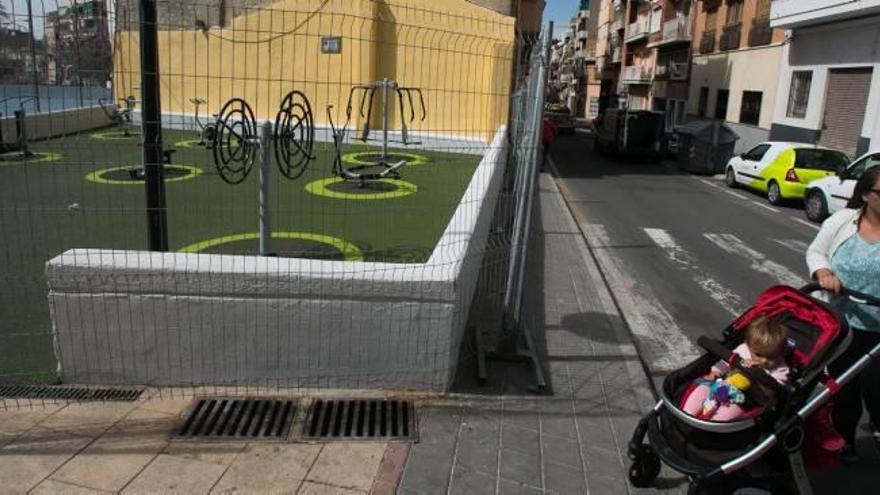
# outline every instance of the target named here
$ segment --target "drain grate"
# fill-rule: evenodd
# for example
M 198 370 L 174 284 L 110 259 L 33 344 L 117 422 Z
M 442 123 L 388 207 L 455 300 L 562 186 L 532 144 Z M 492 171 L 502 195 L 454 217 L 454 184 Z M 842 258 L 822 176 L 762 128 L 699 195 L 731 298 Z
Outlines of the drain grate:
M 142 395 L 143 389 L 106 389 L 79 387 L 21 385 L 23 386 L 0 386 L 0 398 L 7 399 L 35 399 L 81 401 L 106 401 L 133 402 Z
M 172 438 L 183 439 L 212 439 L 227 440 L 232 439 L 251 440 L 286 440 L 297 409 L 297 403 L 291 400 L 259 399 L 205 398 L 197 401 L 179 427 L 172 432 Z
M 414 408 L 412 401 L 379 399 L 362 399 L 340 400 L 316 400 L 312 403 L 305 422 L 303 434 L 303 439 L 320 441 L 337 440 L 416 440 L 416 432 Z

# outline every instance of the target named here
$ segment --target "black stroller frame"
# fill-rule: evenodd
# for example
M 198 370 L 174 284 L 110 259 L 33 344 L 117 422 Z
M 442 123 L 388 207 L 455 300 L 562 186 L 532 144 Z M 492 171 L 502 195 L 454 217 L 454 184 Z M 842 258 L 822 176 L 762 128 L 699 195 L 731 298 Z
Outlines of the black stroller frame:
M 873 360 L 880 356 L 880 344 L 875 347 L 839 376 L 831 378 L 821 366 L 801 376 L 794 367 L 786 385 L 780 385 L 766 374 L 748 368 L 721 343 L 702 336 L 697 342 L 709 353 L 686 368 L 713 363 L 719 359 L 728 360 L 737 371 L 743 372 L 752 382 L 770 388 L 777 394 L 781 394 L 774 403 L 783 405 L 771 414 L 772 420 L 750 418 L 729 422 L 706 421 L 689 415 L 678 407 L 678 397 L 671 397 L 665 386 L 660 399 L 650 413 L 640 420 L 628 445 L 628 455 L 632 462 L 629 472 L 630 480 L 635 487 L 649 487 L 660 473 L 661 461 L 690 479 L 689 493 L 724 493 L 743 486 L 735 478 L 758 461 L 776 452 L 775 464 L 790 471 L 766 476 L 747 474 L 750 487 L 758 477 L 759 486 L 775 490 L 793 490 L 797 493 L 808 494 L 812 493 L 801 450 L 805 437 L 805 420 L 829 401 L 838 389 L 852 380 Z M 664 428 L 674 428 L 679 424 L 710 434 L 752 434 L 747 431 L 757 426 L 766 426 L 772 432 L 765 436 L 755 436 L 748 451 L 717 464 L 710 464 L 691 461 L 677 451 L 664 434 Z M 844 319 L 840 318 L 842 335 L 836 349 L 823 360 L 829 364 L 848 347 L 852 337 Z M 880 299 L 853 291 L 844 289 L 842 293 L 857 303 L 880 307 Z M 818 284 L 809 284 L 799 290 L 806 294 L 822 290 Z M 725 339 L 732 338 L 732 329 L 725 330 Z M 833 312 L 829 305 L 817 301 Z M 669 420 L 677 424 L 663 424 Z M 646 435 L 650 443 L 644 442 Z

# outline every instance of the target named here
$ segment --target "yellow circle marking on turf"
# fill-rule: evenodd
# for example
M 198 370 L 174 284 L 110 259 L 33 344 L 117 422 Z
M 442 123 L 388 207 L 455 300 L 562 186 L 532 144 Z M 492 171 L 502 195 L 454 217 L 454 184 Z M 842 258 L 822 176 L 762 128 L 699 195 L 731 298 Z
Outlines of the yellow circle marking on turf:
M 140 133 L 134 132 L 130 133 L 128 136 L 124 135 L 123 131 L 110 131 L 104 132 L 94 133 L 90 135 L 91 138 L 101 140 L 125 140 L 140 139 L 141 136 Z
M 358 165 L 377 165 L 378 162 L 362 160 L 361 158 L 365 156 L 380 156 L 382 152 L 374 151 L 367 152 L 354 152 L 343 155 L 342 160 L 347 163 Z M 409 159 L 406 164 L 407 166 L 420 165 L 429 162 L 428 158 L 422 155 L 412 153 L 392 151 L 388 153 L 393 157 L 401 157 Z M 393 162 L 396 160 L 390 160 Z
M 397 190 L 377 193 L 367 193 L 361 194 L 340 192 L 329 189 L 328 186 L 346 181 L 345 179 L 333 177 L 318 180 L 308 183 L 305 187 L 307 191 L 315 195 L 338 199 L 373 200 L 391 199 L 408 196 L 418 191 L 418 187 L 416 185 L 406 181 L 395 179 L 381 179 L 367 182 L 379 182 L 396 186 Z M 356 182 L 354 179 L 349 182 Z
M 53 162 L 60 160 L 63 156 L 59 153 L 49 152 L 32 152 L 32 156 L 28 159 L 13 161 L 4 161 L 5 158 L 18 156 L 21 152 L 16 151 L 14 152 L 9 152 L 0 154 L 0 166 L 7 166 L 30 163 Z
M 274 239 L 299 239 L 312 241 L 330 245 L 337 249 L 342 254 L 345 261 L 364 261 L 363 252 L 355 245 L 349 242 L 339 238 L 319 234 L 303 232 L 273 232 L 271 236 Z M 259 233 L 247 233 L 220 237 L 203 241 L 189 245 L 181 249 L 180 252 L 191 253 L 197 253 L 209 248 L 229 243 L 238 241 L 259 239 Z
M 184 140 L 173 143 L 177 147 L 184 148 L 188 149 L 202 146 L 200 139 L 193 139 L 189 140 Z
M 122 166 L 120 167 L 114 167 L 97 170 L 90 173 L 85 176 L 86 180 L 97 183 L 115 185 L 128 185 L 143 184 L 144 180 L 126 180 L 108 179 L 101 176 L 107 173 L 122 170 L 128 170 L 137 167 L 133 166 Z M 186 169 L 189 173 L 186 175 L 164 179 L 166 183 L 175 182 L 192 179 L 204 173 L 200 168 L 192 166 L 173 164 L 166 167 Z

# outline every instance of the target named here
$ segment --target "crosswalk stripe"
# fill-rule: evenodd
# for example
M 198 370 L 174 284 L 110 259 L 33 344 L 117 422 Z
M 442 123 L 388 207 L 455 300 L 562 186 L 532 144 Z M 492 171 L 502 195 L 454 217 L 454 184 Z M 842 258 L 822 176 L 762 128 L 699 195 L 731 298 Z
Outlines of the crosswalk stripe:
M 783 246 L 803 256 L 805 255 L 808 244 L 803 241 L 792 239 L 769 239 L 773 242 Z
M 705 290 L 708 294 L 714 300 L 732 315 L 739 315 L 745 307 L 737 294 L 723 285 L 705 272 L 699 265 L 698 261 L 675 241 L 668 232 L 662 229 L 644 228 L 645 233 L 660 247 L 664 250 L 668 258 L 683 270 L 689 273 L 698 286 Z
M 819 230 L 820 226 L 805 220 L 801 219 L 802 218 L 791 217 L 794 221 L 807 226 L 815 230 Z
M 751 268 L 756 271 L 770 276 L 780 283 L 796 287 L 804 284 L 805 282 L 803 278 L 786 267 L 769 259 L 762 253 L 753 249 L 747 245 L 740 239 L 732 234 L 726 234 L 704 233 L 703 235 L 711 242 L 726 252 L 730 254 L 743 257 L 751 262 Z
M 594 249 L 594 253 L 605 274 L 610 289 L 615 295 L 628 324 L 649 367 L 654 372 L 668 372 L 676 369 L 698 357 L 700 353 L 695 345 L 684 333 L 646 284 L 642 284 L 625 269 L 617 255 L 606 248 L 614 246 L 604 226 L 598 224 L 580 223 L 580 227 L 588 241 Z

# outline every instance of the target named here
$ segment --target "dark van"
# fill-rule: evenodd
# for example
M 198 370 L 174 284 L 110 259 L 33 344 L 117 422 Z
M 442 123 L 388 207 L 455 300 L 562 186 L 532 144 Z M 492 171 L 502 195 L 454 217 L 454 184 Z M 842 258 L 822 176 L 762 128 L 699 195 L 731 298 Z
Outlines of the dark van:
M 595 149 L 602 154 L 606 153 L 616 156 L 622 155 L 644 157 L 656 160 L 661 159 L 666 151 L 665 116 L 663 112 L 640 110 L 608 109 L 599 119 L 595 136 Z

